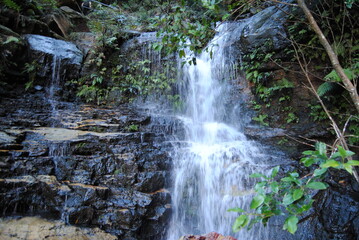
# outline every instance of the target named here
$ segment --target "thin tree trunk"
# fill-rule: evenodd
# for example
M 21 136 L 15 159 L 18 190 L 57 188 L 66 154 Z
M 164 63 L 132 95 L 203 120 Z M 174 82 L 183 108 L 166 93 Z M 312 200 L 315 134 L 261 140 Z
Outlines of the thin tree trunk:
M 359 98 L 358 93 L 356 87 L 345 74 L 343 69 L 340 64 L 338 58 L 333 49 L 321 30 L 313 16 L 303 0 L 297 0 L 297 2 L 299 6 L 304 12 L 308 20 L 310 25 L 318 36 L 321 43 L 324 47 L 330 59 L 332 65 L 335 70 L 342 81 L 344 85 L 346 90 L 348 91 L 353 102 L 358 112 L 359 112 Z
M 346 130 L 341 131 L 336 122 L 333 118 L 322 100 L 318 94 L 313 84 L 309 75 L 309 72 L 307 68 L 307 64 L 304 57 L 303 58 L 304 63 L 305 61 L 305 66 L 302 62 L 296 47 L 294 43 L 292 41 L 292 44 L 294 48 L 296 56 L 297 59 L 301 69 L 305 76 L 310 86 L 310 89 L 316 97 L 321 105 L 326 114 L 330 120 L 332 124 L 332 126 L 337 136 L 337 140 L 342 146 L 345 150 L 349 150 L 346 140 L 344 137 L 344 131 Z M 353 169 L 353 175 L 357 182 L 359 183 L 359 175 L 356 170 L 354 166 Z M 348 160 L 352 160 L 352 159 L 351 155 L 350 157 L 349 155 Z

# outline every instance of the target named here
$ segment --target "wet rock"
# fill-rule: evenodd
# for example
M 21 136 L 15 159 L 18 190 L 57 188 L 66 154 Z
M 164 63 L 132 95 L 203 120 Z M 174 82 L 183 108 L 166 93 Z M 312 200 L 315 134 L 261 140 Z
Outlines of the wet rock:
M 189 235 L 181 237 L 179 240 L 236 240 L 235 238 L 228 236 L 224 236 L 218 233 L 212 232 L 205 235 Z
M 6 73 L 17 77 L 21 76 L 17 68 L 23 64 L 24 60 L 24 54 L 26 50 L 26 44 L 24 40 L 20 36 L 20 35 L 11 30 L 11 29 L 0 24 L 0 41 L 1 43 L 0 50 L 2 66 L 1 71 L 2 74 Z M 14 62 L 17 62 L 16 67 L 14 67 Z M 3 75 L 2 81 L 6 80 Z M 0 90 L 1 88 L 3 86 L 0 86 Z
M 5 148 L 0 157 L 1 166 L 0 196 L 0 211 L 6 215 L 17 214 L 21 215 L 30 214 L 38 214 L 50 216 L 56 219 L 61 219 L 69 224 L 97 227 L 116 235 L 121 239 L 144 239 L 149 240 L 158 239 L 164 234 L 171 211 L 169 192 L 160 190 L 167 184 L 165 180 L 170 169 L 170 159 L 167 152 L 168 146 L 162 149 L 161 144 L 165 139 L 163 134 L 152 132 L 153 123 L 154 119 L 123 106 L 119 109 L 97 109 L 86 105 L 73 112 L 64 110 L 58 113 L 64 128 L 41 127 L 28 129 L 24 127 L 9 131 L 5 130 L 2 135 Z M 11 116 L 22 117 L 28 112 L 30 117 L 41 113 L 44 119 L 47 115 L 42 111 L 35 112 L 31 115 L 31 96 L 29 96 L 29 105 L 24 105 L 22 111 Z M 118 125 L 108 128 L 102 132 L 90 128 L 82 130 L 74 129 L 85 124 L 93 125 Z M 141 132 L 124 132 L 126 125 L 135 123 L 141 125 Z M 9 129 L 9 111 L 1 119 L 1 129 Z M 8 102 L 19 102 L 14 98 Z M 41 95 L 35 91 L 34 95 Z
M 34 18 L 33 16 L 19 15 L 19 13 L 13 10 L 9 9 L 2 8 L 1 10 L 0 8 L 0 17 L 1 15 L 0 22 L 1 24 L 9 28 L 15 32 L 19 34 L 39 34 L 47 36 L 54 36 L 54 34 L 49 28 L 47 24 L 41 21 Z M 19 16 L 20 17 L 21 17 L 21 24 L 15 24 L 18 20 Z
M 37 217 L 23 217 L 25 218 L 3 219 L 0 220 L 0 239 L 17 240 L 25 239 L 29 240 L 48 239 L 54 240 L 73 239 L 79 239 L 96 240 L 100 239 L 105 240 L 117 240 L 117 237 L 103 231 L 98 228 L 81 228 L 67 225 L 61 221 L 52 221 L 44 219 Z
M 72 79 L 78 77 L 81 65 L 83 59 L 83 55 L 81 51 L 72 43 L 48 37 L 37 35 L 33 35 L 29 34 L 24 36 L 28 42 L 30 47 L 29 50 L 29 56 L 31 56 L 32 60 L 36 60 L 42 66 L 41 71 L 37 72 L 40 77 L 51 76 L 52 71 L 52 67 L 54 63 L 54 59 L 58 58 L 61 63 L 61 72 L 66 73 L 66 75 L 61 78 Z
M 16 142 L 16 137 L 12 136 L 5 132 L 0 131 L 0 148 L 4 148 L 9 149 L 6 146 L 9 144 L 15 144 Z
M 60 8 L 63 14 L 71 21 L 72 25 L 73 26 L 71 30 L 74 32 L 90 32 L 89 28 L 87 25 L 88 18 L 87 18 L 82 14 L 80 12 L 76 11 L 76 7 L 74 8 L 75 10 L 67 6 L 62 6 Z M 79 5 L 76 6 L 78 7 Z
M 165 181 L 165 174 L 163 171 L 160 171 L 156 172 L 142 172 L 137 175 L 138 183 L 137 182 L 136 187 L 139 191 L 148 193 L 149 192 L 153 192 L 164 187 Z
M 315 209 L 319 209 L 319 221 L 322 225 L 324 231 L 321 231 L 321 234 L 318 234 L 317 239 L 355 239 L 356 236 L 359 229 L 355 222 L 358 215 L 359 201 L 355 201 L 352 197 L 330 190 L 323 194 L 322 201 L 318 200 L 320 205 Z
M 89 63 L 88 61 L 93 58 L 93 56 L 91 57 L 87 55 L 90 54 L 90 50 L 93 49 L 95 49 L 97 42 L 97 40 L 95 40 L 99 37 L 94 33 L 90 32 L 77 32 L 72 34 L 72 39 L 83 53 L 85 57 L 84 63 L 84 67 L 88 67 Z M 83 70 L 83 74 L 84 74 L 90 71 L 87 70 Z
M 72 27 L 72 23 L 71 22 L 62 11 L 56 11 L 51 14 L 45 17 L 47 18 L 46 22 L 50 28 L 52 30 L 58 34 L 64 37 L 67 37 Z

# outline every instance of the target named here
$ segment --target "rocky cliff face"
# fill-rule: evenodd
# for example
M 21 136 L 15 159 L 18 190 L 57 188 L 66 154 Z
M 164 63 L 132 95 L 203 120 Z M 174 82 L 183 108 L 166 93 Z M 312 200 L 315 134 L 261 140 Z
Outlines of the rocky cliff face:
M 170 146 L 166 143 L 164 134 L 151 130 L 159 126 L 154 126 L 149 116 L 139 114 L 129 108 L 113 109 L 98 109 L 82 105 L 77 111 L 61 112 L 63 128 L 35 127 L 47 125 L 45 120 L 50 116 L 43 112 L 39 113 L 22 106 L 18 109 L 11 109 L 13 104 L 22 105 L 22 99 L 2 98 L 2 106 L 9 106 L 1 117 L 1 184 L 1 210 L 5 215 L 20 214 L 43 214 L 62 219 L 68 223 L 78 225 L 97 226 L 124 239 L 155 239 L 162 234 L 170 211 L 170 195 L 166 189 L 171 162 L 167 152 Z M 27 95 L 27 101 L 38 101 L 31 96 Z M 137 126 L 138 130 L 131 130 L 129 126 Z M 25 118 L 31 112 L 32 119 Z
M 165 142 L 166 138 L 163 133 L 151 131 L 156 127 L 151 124 L 151 118 L 145 115 L 141 115 L 128 108 L 114 109 L 98 109 L 87 106 L 79 107 L 78 111 L 61 112 L 63 128 L 37 127 L 32 126 L 46 126 L 46 122 L 41 120 L 50 117 L 44 113 L 37 113 L 22 105 L 21 109 L 7 110 L 1 117 L 1 139 L 0 143 L 1 175 L 0 185 L 1 199 L 1 210 L 5 216 L 18 215 L 38 214 L 62 220 L 69 224 L 99 227 L 123 239 L 158 239 L 164 232 L 170 210 L 170 196 L 167 190 L 171 162 L 167 152 L 170 146 Z M 20 99 L 2 98 L 2 106 L 9 106 L 22 104 Z M 27 114 L 19 114 L 18 111 L 32 111 L 32 119 L 21 119 Z M 138 131 L 131 130 L 128 126 L 138 126 Z M 29 101 L 36 101 L 31 96 L 27 95 Z
M 16 216 L 35 215 L 60 220 L 67 224 L 99 228 L 109 233 L 106 239 L 160 239 L 165 233 L 169 215 L 171 198 L 168 191 L 171 162 L 169 153 L 171 146 L 167 141 L 173 133 L 171 126 L 174 122 L 168 117 L 161 116 L 153 117 L 146 113 L 137 109 L 135 105 L 107 106 L 102 107 L 71 102 L 76 98 L 65 86 L 67 81 L 79 77 L 82 66 L 83 54 L 73 43 L 39 35 L 20 35 L 3 26 L 2 36 L 6 39 L 10 36 L 14 36 L 14 48 L 9 49 L 9 54 L 15 59 L 20 53 L 26 58 L 26 62 L 34 62 L 35 67 L 31 84 L 26 91 L 23 83 L 30 80 L 24 75 L 14 73 L 14 69 L 5 69 L 6 78 L 1 86 L 0 133 L 0 201 L 2 216 Z M 58 226 L 58 223 L 46 222 L 46 226 L 53 224 L 54 228 L 61 228 L 70 239 L 73 229 Z M 96 235 L 98 230 L 89 230 L 77 235 Z M 8 221 L 3 221 L 0 225 L 6 228 Z M 31 221 L 25 219 L 19 220 L 19 224 Z M 10 230 L 0 236 L 11 236 Z M 50 233 L 37 233 L 42 236 Z

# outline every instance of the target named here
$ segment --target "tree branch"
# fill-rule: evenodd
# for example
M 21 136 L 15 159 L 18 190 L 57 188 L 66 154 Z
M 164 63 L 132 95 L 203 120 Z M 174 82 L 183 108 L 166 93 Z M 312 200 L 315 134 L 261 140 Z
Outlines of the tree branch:
M 359 98 L 357 90 L 353 83 L 350 80 L 346 75 L 342 67 L 339 62 L 338 58 L 333 49 L 321 30 L 313 16 L 303 0 L 297 0 L 298 5 L 304 12 L 308 20 L 310 25 L 315 32 L 318 36 L 321 43 L 325 49 L 330 59 L 332 65 L 335 70 L 342 81 L 344 85 L 346 90 L 348 91 L 357 111 L 359 112 Z

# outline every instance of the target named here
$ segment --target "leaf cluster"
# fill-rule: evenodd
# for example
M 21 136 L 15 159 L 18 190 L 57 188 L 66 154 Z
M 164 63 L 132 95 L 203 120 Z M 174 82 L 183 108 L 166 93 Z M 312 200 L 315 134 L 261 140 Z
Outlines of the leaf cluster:
M 167 54 L 178 53 L 180 58 L 182 58 L 191 63 L 195 63 L 195 56 L 205 50 L 209 51 L 207 44 L 213 37 L 215 33 L 215 24 L 217 21 L 221 21 L 225 14 L 219 6 L 218 4 L 213 1 L 187 1 L 182 1 L 171 6 L 167 13 L 156 17 L 154 27 L 158 29 L 157 36 L 161 38 L 161 42 L 155 45 L 154 48 L 160 51 L 164 49 Z
M 239 208 L 235 208 L 228 210 L 240 213 L 233 225 L 233 231 L 237 232 L 245 227 L 251 228 L 255 224 L 259 222 L 266 225 L 271 217 L 282 215 L 286 217 L 282 228 L 293 234 L 297 231 L 297 225 L 300 219 L 306 212 L 310 210 L 314 201 L 313 194 L 318 190 L 325 190 L 328 186 L 324 181 L 326 176 L 331 168 L 339 169 L 343 169 L 352 175 L 354 166 L 359 166 L 359 161 L 349 159 L 354 153 L 346 150 L 342 147 L 338 146 L 337 151 L 328 157 L 327 147 L 324 143 L 318 142 L 314 151 L 307 151 L 303 152 L 304 158 L 301 159 L 301 163 L 307 168 L 315 166 L 314 170 L 310 168 L 309 173 L 304 176 L 300 176 L 296 171 L 288 173 L 283 177 L 278 178 L 277 175 L 280 169 L 280 166 L 273 168 L 269 176 L 259 173 L 255 173 L 250 176 L 253 178 L 258 178 L 259 182 L 255 185 L 254 189 L 256 193 L 251 202 L 249 212 Z

